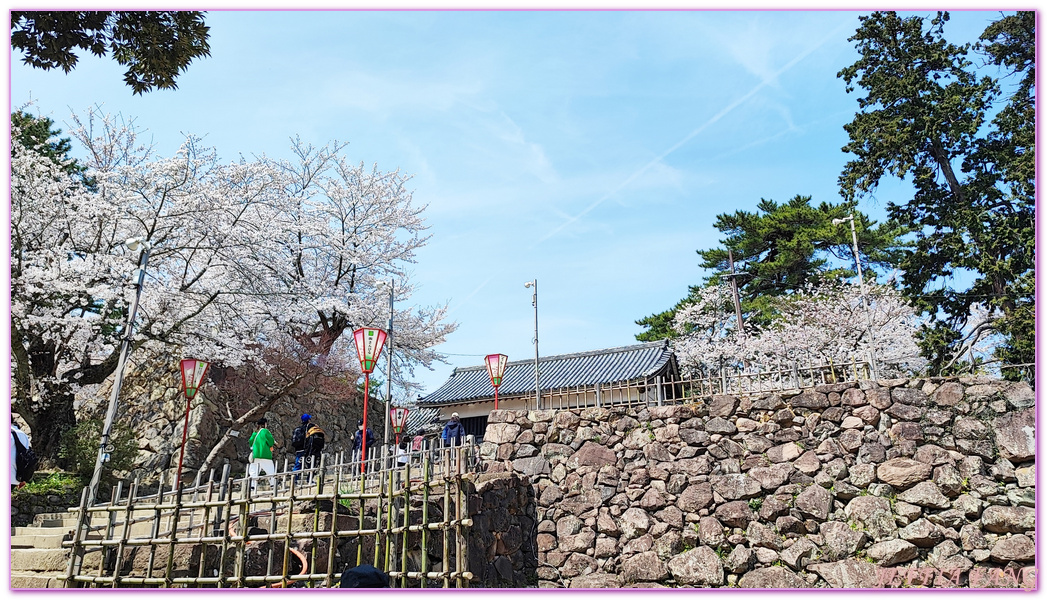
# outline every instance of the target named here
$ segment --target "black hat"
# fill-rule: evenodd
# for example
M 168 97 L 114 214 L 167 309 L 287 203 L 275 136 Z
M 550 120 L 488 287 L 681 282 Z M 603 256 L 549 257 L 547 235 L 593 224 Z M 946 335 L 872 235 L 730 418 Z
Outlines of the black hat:
M 359 419 L 357 425 L 359 426 L 357 427 L 362 427 L 364 423 L 364 421 L 363 419 Z
M 365 564 L 346 569 L 342 574 L 339 587 L 344 588 L 389 588 L 390 579 L 387 574 L 368 564 Z
M 260 417 L 256 423 L 263 426 L 267 424 L 267 419 L 264 417 Z

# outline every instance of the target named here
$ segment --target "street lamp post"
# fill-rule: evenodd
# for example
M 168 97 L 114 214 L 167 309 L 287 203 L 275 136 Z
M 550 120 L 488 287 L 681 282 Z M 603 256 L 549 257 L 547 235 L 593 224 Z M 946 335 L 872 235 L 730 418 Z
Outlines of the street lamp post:
M 354 340 L 365 381 L 363 411 L 363 432 L 361 438 L 362 443 L 361 450 L 361 473 L 364 473 L 367 456 L 367 431 L 369 388 L 369 376 L 376 366 L 377 361 L 387 337 L 387 333 L 381 329 L 371 328 L 359 328 L 354 333 Z
M 503 354 L 490 354 L 485 357 L 485 364 L 493 386 L 495 391 L 494 409 L 498 411 L 498 390 L 501 384 L 502 379 L 507 361 L 507 356 Z
M 534 288 L 534 292 L 531 300 L 535 310 L 535 324 L 534 335 L 535 357 L 535 375 L 536 397 L 536 409 L 541 410 L 539 363 L 538 334 L 538 317 L 537 294 L 537 279 L 525 283 L 525 288 Z
M 870 370 L 873 380 L 878 380 L 878 371 L 875 356 L 875 335 L 873 329 L 873 323 L 870 306 L 867 297 L 860 261 L 856 230 L 853 211 L 848 217 L 833 219 L 832 224 L 839 225 L 845 222 L 849 222 L 852 235 L 852 249 L 856 265 L 856 269 L 859 281 L 862 300 L 866 316 L 868 339 L 868 355 Z
M 127 357 L 129 353 L 133 335 L 133 329 L 143 287 L 146 269 L 152 244 L 145 240 L 138 238 L 132 238 L 125 241 L 125 246 L 133 252 L 141 248 L 143 252 L 139 259 L 137 272 L 138 276 L 135 295 L 130 308 L 124 334 L 122 338 L 120 352 L 116 369 L 116 376 L 110 397 L 107 411 L 101 434 L 99 448 L 93 473 L 89 484 L 88 501 L 89 506 L 93 504 L 95 500 L 104 462 L 108 461 L 110 453 L 113 449 L 110 444 L 111 429 L 117 412 L 117 403 L 123 380 Z
M 184 359 L 179 363 L 182 377 L 182 387 L 186 400 L 186 414 L 176 480 L 176 489 L 180 490 L 180 480 L 188 431 L 191 402 L 195 396 L 204 378 L 209 366 L 209 362 L 193 359 Z
M 393 338 L 394 280 L 390 279 L 388 283 L 389 289 L 389 316 L 386 330 L 388 338 L 387 343 L 389 347 L 387 354 L 386 401 L 385 403 L 386 408 L 383 426 L 384 431 L 383 436 L 383 442 L 386 447 L 389 443 L 390 420 L 391 420 L 389 409 L 392 407 L 391 400 L 391 390 L 393 371 Z

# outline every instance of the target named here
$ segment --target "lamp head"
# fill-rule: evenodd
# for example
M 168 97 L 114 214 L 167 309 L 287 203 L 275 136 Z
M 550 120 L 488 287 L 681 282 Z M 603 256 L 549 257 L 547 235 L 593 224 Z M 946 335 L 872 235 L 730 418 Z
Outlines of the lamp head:
M 125 241 L 124 245 L 131 251 L 135 251 L 141 248 L 150 249 L 152 244 L 144 239 L 135 237 L 136 238 L 131 238 Z
M 853 219 L 853 215 L 845 218 L 837 218 L 832 220 L 832 224 L 834 225 L 838 225 L 852 220 Z
M 535 281 L 530 281 L 525 283 L 525 288 L 530 288 L 534 286 L 535 285 Z

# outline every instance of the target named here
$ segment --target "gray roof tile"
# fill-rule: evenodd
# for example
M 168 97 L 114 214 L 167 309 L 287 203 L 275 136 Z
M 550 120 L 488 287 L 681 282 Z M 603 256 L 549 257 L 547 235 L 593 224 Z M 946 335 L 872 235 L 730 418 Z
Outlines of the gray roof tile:
M 543 390 L 631 381 L 652 376 L 662 371 L 668 365 L 675 368 L 672 352 L 665 340 L 628 346 L 570 354 L 543 357 L 539 359 L 540 384 Z M 485 366 L 479 366 L 455 369 L 448 381 L 431 394 L 418 400 L 418 406 L 432 406 L 458 403 L 493 397 L 494 392 Z M 534 392 L 534 361 L 526 359 L 507 363 L 499 393 L 504 396 Z

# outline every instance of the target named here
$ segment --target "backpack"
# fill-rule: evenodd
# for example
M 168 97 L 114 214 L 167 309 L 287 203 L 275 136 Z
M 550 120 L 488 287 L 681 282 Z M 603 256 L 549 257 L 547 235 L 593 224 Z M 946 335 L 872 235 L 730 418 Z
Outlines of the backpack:
M 305 447 L 305 442 L 307 426 L 304 424 L 293 430 L 291 443 L 292 447 L 297 451 L 303 450 Z
M 306 433 L 306 438 L 308 438 L 308 448 L 312 454 L 317 454 L 321 452 L 324 446 L 325 439 L 325 435 L 323 431 L 319 426 L 311 425 Z
M 18 435 L 12 432 L 12 436 L 15 443 L 16 451 L 16 479 L 21 482 L 27 482 L 31 479 L 39 464 L 39 460 L 31 448 L 22 444 Z

